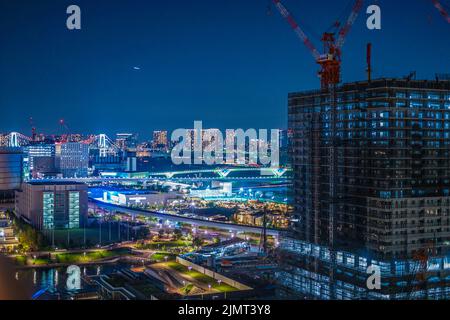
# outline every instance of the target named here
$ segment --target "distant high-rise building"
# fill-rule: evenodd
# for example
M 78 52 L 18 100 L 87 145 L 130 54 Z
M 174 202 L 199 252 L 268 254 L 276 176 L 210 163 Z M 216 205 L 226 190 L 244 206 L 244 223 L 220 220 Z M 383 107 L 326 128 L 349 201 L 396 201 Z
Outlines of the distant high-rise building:
M 116 140 L 115 144 L 123 151 L 136 148 L 138 143 L 137 138 L 137 134 L 133 133 L 120 133 L 116 134 Z
M 129 172 L 133 172 L 137 171 L 137 159 L 135 155 L 128 155 L 126 158 L 125 171 Z
M 89 153 L 89 149 L 88 145 L 84 143 L 70 142 L 61 144 L 57 150 L 60 149 L 60 153 L 57 158 L 57 162 L 59 162 L 59 168 L 64 178 L 65 177 L 88 177 Z
M 22 151 L 18 148 L 8 148 L 0 148 L 0 203 L 5 202 L 10 202 L 14 200 L 14 191 L 20 188 L 22 182 L 23 176 L 22 161 L 23 155 Z
M 153 137 L 152 144 L 154 149 L 164 150 L 168 148 L 168 132 L 165 130 L 161 130 L 163 131 L 153 131 Z
M 202 146 L 203 150 L 215 150 L 217 146 L 218 148 L 220 145 L 220 149 L 223 149 L 223 145 L 224 141 L 222 141 L 222 145 L 218 144 L 221 142 L 217 140 L 217 137 L 222 137 L 222 134 L 220 130 L 215 128 L 209 128 L 211 129 L 206 129 L 202 130 Z
M 55 158 L 55 145 L 53 144 L 32 144 L 23 148 L 25 154 L 28 158 L 28 164 L 30 172 L 34 178 L 35 177 L 37 176 L 37 172 L 34 170 L 35 164 L 35 159 L 36 159 L 40 157 L 50 157 Z
M 0 147 L 7 147 L 9 143 L 8 134 L 4 133 L 0 133 Z
M 295 209 L 290 236 L 281 239 L 279 248 L 283 270 L 279 274 L 281 286 L 293 295 L 325 299 L 411 299 L 450 299 L 450 258 L 449 254 L 450 242 L 450 81 L 411 81 L 399 79 L 379 79 L 368 82 L 347 83 L 337 88 L 334 102 L 326 91 L 314 91 L 289 94 L 289 127 L 293 133 L 291 155 L 294 174 L 293 188 Z M 381 290 L 368 290 L 366 283 L 368 266 L 381 269 Z M 332 122 L 332 105 L 336 106 L 335 127 Z
M 23 184 L 21 190 L 16 192 L 16 215 L 26 221 L 38 230 L 69 229 L 79 228 L 84 226 L 87 218 L 88 204 L 87 185 L 82 183 L 75 183 L 69 182 L 65 183 L 59 182 L 30 182 Z
M 224 143 L 225 143 L 224 149 L 227 155 L 233 153 L 233 157 L 225 157 L 225 159 L 226 163 L 231 165 L 236 163 L 235 156 L 236 158 L 236 142 L 237 144 L 235 130 L 233 129 L 226 129 L 225 135 L 225 139 Z
M 279 129 L 279 148 L 282 149 L 287 149 L 288 145 L 288 130 Z
M 146 142 L 138 145 L 136 151 L 136 156 L 139 158 L 147 157 L 151 157 L 151 152 L 152 150 L 151 145 L 153 145 L 151 142 L 151 144 Z M 167 149 L 167 145 L 165 149 L 166 151 Z
M 34 158 L 33 163 L 34 167 L 33 168 L 33 172 L 32 177 L 35 178 L 57 177 L 60 174 L 56 167 L 55 157 L 53 156 L 49 157 L 41 156 L 43 157 L 38 157 Z

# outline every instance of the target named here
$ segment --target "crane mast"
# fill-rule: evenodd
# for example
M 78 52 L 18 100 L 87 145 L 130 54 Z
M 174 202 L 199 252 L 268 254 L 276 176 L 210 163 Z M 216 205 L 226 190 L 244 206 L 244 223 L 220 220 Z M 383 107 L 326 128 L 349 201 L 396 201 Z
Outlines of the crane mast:
M 335 235 L 335 227 L 336 205 L 337 195 L 336 190 L 337 164 L 336 122 L 337 120 L 337 86 L 341 81 L 341 65 L 342 59 L 341 50 L 346 38 L 358 16 L 363 4 L 363 0 L 356 0 L 352 8 L 352 10 L 344 26 L 339 30 L 337 41 L 334 33 L 324 33 L 321 40 L 323 44 L 323 52 L 321 55 L 293 17 L 280 0 L 273 0 L 273 2 L 283 18 L 285 18 L 296 34 L 309 50 L 315 60 L 320 66 L 319 76 L 322 90 L 329 94 L 329 108 L 321 113 L 327 115 L 330 123 L 330 137 L 327 142 L 328 146 L 329 189 L 328 210 L 328 241 L 330 249 L 332 265 L 330 269 L 330 291 L 334 290 L 334 283 L 335 243 L 334 239 Z M 313 117 L 313 121 L 321 121 L 317 117 Z
M 447 22 L 448 23 L 450 23 L 450 17 L 448 13 L 442 5 L 438 0 L 431 0 L 436 9 L 437 9 Z
M 301 28 L 292 15 L 281 2 L 280 0 L 272 0 L 275 6 L 278 10 L 283 18 L 285 18 L 299 38 L 305 45 L 308 48 L 315 59 L 318 60 L 320 56 L 319 52 Z
M 334 33 L 324 33 L 321 40 L 323 44 L 323 54 L 319 53 L 319 52 L 290 12 L 280 0 L 272 0 L 272 1 L 282 17 L 285 18 L 293 30 L 309 50 L 315 60 L 320 66 L 319 76 L 321 79 L 321 85 L 322 89 L 327 89 L 331 86 L 339 84 L 341 79 L 341 50 L 346 38 L 358 16 L 364 2 L 363 0 L 356 0 L 354 4 L 351 12 L 344 26 L 339 30 L 337 40 Z

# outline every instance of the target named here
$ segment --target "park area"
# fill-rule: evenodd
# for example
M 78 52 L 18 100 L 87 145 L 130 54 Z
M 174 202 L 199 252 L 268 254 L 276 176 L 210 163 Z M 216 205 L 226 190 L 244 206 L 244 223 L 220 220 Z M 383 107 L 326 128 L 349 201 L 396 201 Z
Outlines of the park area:
M 181 292 L 185 294 L 190 289 L 195 286 L 203 288 L 207 291 L 211 289 L 216 292 L 229 292 L 236 291 L 237 289 L 223 282 L 219 282 L 215 279 L 195 270 L 186 268 L 187 267 L 180 264 L 175 261 L 168 261 L 166 262 L 158 263 L 151 266 L 156 269 L 161 268 L 175 272 L 182 276 L 188 283 L 182 288 L 181 287 Z
M 191 245 L 192 247 L 192 241 L 187 240 L 183 240 L 179 239 L 181 240 L 160 241 L 154 241 L 148 242 L 141 244 L 136 245 L 136 249 L 149 250 L 165 250 L 177 248 L 183 248 L 188 249 Z
M 78 264 L 99 262 L 105 260 L 116 258 L 129 254 L 131 252 L 125 248 L 119 248 L 121 249 L 107 250 L 102 249 L 96 250 L 91 250 L 86 252 L 58 253 L 52 253 L 48 255 L 37 257 L 31 257 L 24 255 L 20 255 L 15 257 L 16 263 L 21 266 L 42 266 L 54 264 Z
M 97 262 L 103 260 L 119 257 L 124 255 L 129 254 L 129 250 L 124 248 L 119 249 L 111 250 L 98 250 L 86 252 L 70 253 L 61 253 L 55 254 L 54 260 L 58 263 L 71 264 L 84 263 Z

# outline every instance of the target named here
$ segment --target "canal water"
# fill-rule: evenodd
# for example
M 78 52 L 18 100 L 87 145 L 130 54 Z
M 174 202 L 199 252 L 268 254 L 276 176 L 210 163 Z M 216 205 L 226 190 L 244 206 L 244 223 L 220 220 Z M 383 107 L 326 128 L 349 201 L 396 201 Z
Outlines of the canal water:
M 41 299 L 45 300 L 62 299 L 68 299 L 75 294 L 95 289 L 86 281 L 87 277 L 97 275 L 108 274 L 115 271 L 130 266 L 124 264 L 104 265 L 75 266 L 52 268 L 20 269 L 15 270 L 15 280 L 26 286 L 26 289 L 29 294 L 29 299 Z

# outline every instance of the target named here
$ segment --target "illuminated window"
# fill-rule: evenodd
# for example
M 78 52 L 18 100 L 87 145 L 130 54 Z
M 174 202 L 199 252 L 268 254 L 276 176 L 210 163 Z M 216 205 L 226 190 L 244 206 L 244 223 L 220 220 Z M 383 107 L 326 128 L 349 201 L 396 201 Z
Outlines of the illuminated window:
M 43 224 L 44 229 L 53 229 L 54 227 L 54 193 L 50 192 L 44 192 L 43 195 Z
M 79 228 L 79 219 L 80 215 L 79 200 L 79 192 L 69 192 L 69 228 Z

